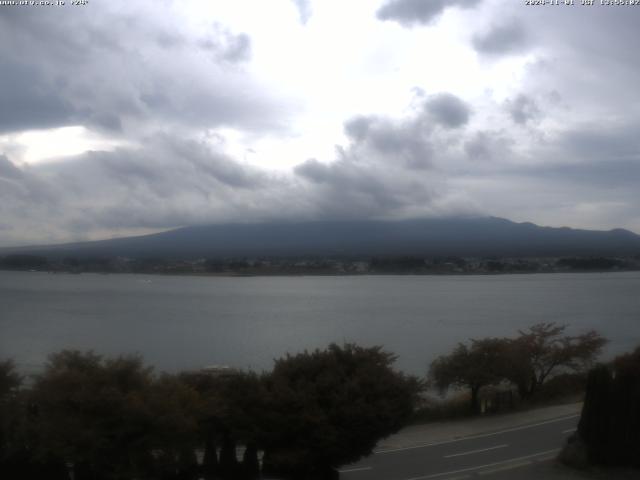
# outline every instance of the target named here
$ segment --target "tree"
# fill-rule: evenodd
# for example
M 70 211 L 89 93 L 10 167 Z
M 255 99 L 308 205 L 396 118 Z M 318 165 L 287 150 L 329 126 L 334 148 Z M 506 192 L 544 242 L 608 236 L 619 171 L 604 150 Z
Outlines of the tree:
M 197 478 L 198 468 L 195 451 L 200 443 L 197 435 L 198 423 L 198 415 L 204 405 L 198 392 L 181 380 L 180 376 L 164 374 L 158 378 L 154 379 L 147 390 L 142 394 L 141 401 L 146 414 L 144 418 L 146 433 L 142 453 L 147 460 L 146 465 L 141 470 L 148 471 L 155 471 L 155 476 L 162 478 L 172 478 L 189 480 Z M 161 466 L 152 460 L 155 456 L 163 458 Z
M 11 359 L 0 362 L 0 477 L 4 478 L 14 476 L 18 476 L 16 470 L 21 470 L 20 473 L 25 474 L 21 469 L 17 468 L 16 461 L 20 449 L 19 447 L 22 443 L 18 439 L 22 432 L 22 422 L 19 414 L 20 410 L 20 406 L 16 397 L 20 386 L 22 382 L 22 377 L 15 371 L 15 365 Z
M 264 469 L 270 473 L 299 478 L 334 478 L 338 473 L 334 470 L 341 465 L 353 462 L 370 453 L 379 440 L 400 429 L 412 413 L 420 387 L 418 380 L 392 370 L 395 357 L 378 347 L 365 348 L 350 344 L 339 346 L 333 343 L 327 349 L 287 356 L 276 361 L 273 372 L 265 378 L 268 403 L 261 420 L 265 446 Z
M 227 479 L 256 478 L 258 466 L 257 446 L 261 441 L 263 435 L 260 426 L 260 418 L 264 416 L 266 391 L 261 378 L 253 372 L 231 371 L 219 375 L 214 373 L 200 372 L 185 373 L 181 375 L 182 380 L 198 392 L 202 402 L 202 407 L 198 414 L 198 426 L 201 440 L 205 447 L 203 463 L 203 474 L 209 478 L 217 475 Z M 242 464 L 238 464 L 236 457 L 236 442 L 246 446 Z M 221 447 L 219 460 L 216 454 L 217 445 Z
M 617 357 L 611 365 L 599 365 L 589 371 L 586 395 L 576 437 L 571 439 L 574 446 L 567 450 L 583 448 L 589 461 L 598 464 L 640 467 L 640 346 L 634 352 Z M 576 455 L 565 455 L 565 460 L 570 461 Z
M 577 336 L 563 335 L 567 325 L 560 325 L 550 322 L 535 324 L 526 331 L 519 331 L 520 336 L 511 342 L 509 353 L 509 367 L 506 373 L 507 378 L 515 384 L 522 398 L 530 397 L 550 378 L 560 372 L 575 371 L 582 371 L 589 368 L 600 353 L 607 341 L 599 334 L 594 329 Z
M 31 397 L 37 413 L 35 421 L 39 436 L 40 454 L 73 464 L 76 479 L 176 478 L 185 469 L 195 445 L 195 420 L 192 413 L 197 409 L 197 393 L 172 377 L 166 376 L 154 379 L 151 368 L 144 366 L 139 356 L 106 359 L 90 352 L 64 351 L 51 356 L 43 374 L 36 379 Z
M 22 378 L 16 371 L 14 362 L 11 360 L 0 361 L 0 400 L 5 398 L 17 389 L 18 389 L 22 382 Z
M 496 338 L 487 338 L 485 339 L 472 339 L 470 346 L 460 343 L 451 354 L 441 356 L 432 362 L 429 373 L 429 380 L 443 393 L 451 386 L 469 388 L 471 393 L 470 404 L 471 411 L 477 414 L 480 410 L 479 395 L 481 388 L 488 385 L 500 383 L 503 379 L 507 360 L 506 353 L 509 343 L 508 339 Z

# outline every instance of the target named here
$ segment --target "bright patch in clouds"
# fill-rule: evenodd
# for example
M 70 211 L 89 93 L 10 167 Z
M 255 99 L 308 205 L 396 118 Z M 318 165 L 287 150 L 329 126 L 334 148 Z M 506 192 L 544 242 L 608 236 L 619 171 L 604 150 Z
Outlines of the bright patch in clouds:
M 118 147 L 129 145 L 130 143 L 93 132 L 82 126 L 71 126 L 44 130 L 25 131 L 0 137 L 0 145 L 9 146 L 15 151 L 15 161 L 31 164 L 37 164 L 55 161 L 62 161 L 67 157 L 79 155 L 89 151 L 111 151 Z
M 239 144 L 239 136 L 218 131 L 227 137 L 229 147 L 242 158 L 261 167 L 288 169 L 311 157 L 329 162 L 335 159 L 335 145 L 343 143 L 342 124 L 348 118 L 363 114 L 406 115 L 416 87 L 430 94 L 450 92 L 468 100 L 488 95 L 501 101 L 517 88 L 530 57 L 497 59 L 490 65 L 483 64 L 469 42 L 469 28 L 477 12 L 462 10 L 448 10 L 442 17 L 436 28 L 405 29 L 398 25 L 378 21 L 376 17 L 377 2 L 359 0 L 351 1 L 324 0 L 313 4 L 313 15 L 305 25 L 301 24 L 293 1 L 256 2 L 241 0 L 225 6 L 214 3 L 188 2 L 183 13 L 195 30 L 204 31 L 212 21 L 223 21 L 235 31 L 249 31 L 252 39 L 252 61 L 245 67 L 264 82 L 296 100 L 300 106 L 299 112 L 288 126 L 292 136 L 285 138 L 245 136 Z M 275 22 L 263 21 L 271 17 Z

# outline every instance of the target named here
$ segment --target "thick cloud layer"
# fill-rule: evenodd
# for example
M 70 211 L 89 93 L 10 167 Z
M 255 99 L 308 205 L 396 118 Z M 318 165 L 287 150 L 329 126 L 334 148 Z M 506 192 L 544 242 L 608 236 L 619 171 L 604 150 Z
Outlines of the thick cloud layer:
M 196 2 L 144 1 L 135 4 L 107 2 L 85 9 L 1 8 L 0 22 L 0 245 L 76 240 L 146 232 L 199 223 L 280 219 L 391 218 L 480 213 L 545 224 L 595 228 L 624 227 L 640 231 L 639 211 L 640 141 L 635 128 L 640 122 L 640 58 L 630 46 L 639 42 L 640 9 L 613 7 L 525 8 L 520 2 L 441 0 L 397 0 L 344 3 L 274 0 L 270 25 L 242 10 L 227 12 L 216 4 L 212 13 L 186 15 Z M 43 146 L 29 134 L 50 132 L 50 148 L 60 148 L 55 129 L 72 125 L 105 142 L 103 146 L 82 148 L 77 155 L 30 163 L 24 151 Z M 294 168 L 270 168 L 282 160 Z M 334 111 L 342 103 L 347 104 L 339 117 Z M 388 28 L 391 21 L 410 28 Z M 304 144 L 300 154 L 289 145 Z M 260 154 L 262 162 L 247 162 Z
M 22 169 L 17 168 L 4 157 L 0 157 L 0 222 L 4 237 L 19 239 L 22 230 L 26 229 L 35 237 L 47 241 L 56 241 L 66 238 L 71 231 L 74 238 L 91 238 L 98 232 L 127 233 L 168 229 L 176 226 L 221 221 L 246 221 L 270 219 L 273 208 L 282 214 L 295 214 L 295 207 L 287 205 L 291 186 L 275 176 L 255 168 L 240 164 L 206 144 L 163 136 L 148 138 L 147 146 L 133 149 L 118 149 L 112 152 L 91 152 L 63 162 Z M 18 228 L 12 223 L 20 218 Z
M 180 20 L 179 5 L 166 2 L 165 9 L 155 9 L 152 2 L 144 1 L 126 9 L 117 8 L 117 3 L 70 11 L 65 8 L 36 8 L 4 7 L 0 16 L 0 38 L 2 65 L 0 84 L 0 133 L 36 128 L 57 127 L 80 124 L 115 131 L 145 127 L 179 128 L 231 126 L 258 130 L 282 128 L 281 111 L 286 107 L 243 71 L 243 64 L 251 58 L 251 39 L 245 32 L 234 32 L 215 22 L 197 31 L 189 31 L 171 18 Z
M 180 139 L 166 134 L 145 138 L 142 147 L 117 149 L 111 152 L 92 152 L 61 162 L 19 169 L 5 157 L 0 158 L 0 218 L 15 220 L 20 216 L 19 230 L 10 222 L 0 222 L 4 238 L 18 240 L 25 229 L 33 237 L 49 242 L 63 240 L 71 234 L 73 238 L 90 238 L 99 234 L 123 234 L 166 229 L 183 225 L 230 221 L 267 221 L 273 219 L 319 219 L 396 218 L 473 211 L 473 206 L 448 192 L 445 179 L 432 160 L 437 151 L 441 159 L 453 154 L 449 135 L 452 125 L 462 129 L 463 123 L 458 110 L 467 112 L 465 102 L 450 94 L 440 94 L 424 98 L 407 117 L 359 116 L 344 123 L 348 143 L 338 148 L 336 160 L 329 165 L 312 159 L 299 164 L 294 170 L 294 177 L 273 173 L 237 162 L 211 143 Z M 454 113 L 451 119 L 448 109 L 452 104 Z M 49 221 L 55 217 L 55 228 Z
M 422 0 L 388 0 L 380 8 L 377 12 L 377 17 L 381 20 L 389 20 L 396 21 L 404 26 L 425 25 L 434 22 L 442 13 L 445 9 L 450 7 L 467 8 L 473 7 L 483 0 L 430 0 L 426 1 Z
M 479 52 L 486 55 L 502 55 L 521 52 L 529 46 L 530 42 L 526 28 L 521 22 L 514 20 L 508 23 L 493 25 L 488 31 L 480 33 L 476 33 L 473 38 L 473 46 Z
M 460 147 L 451 137 L 450 128 L 462 128 L 469 119 L 469 108 L 464 101 L 449 93 L 440 93 L 421 100 L 410 114 L 400 119 L 380 115 L 359 116 L 346 121 L 344 128 L 349 144 L 345 147 L 338 148 L 336 161 L 329 165 L 311 159 L 297 166 L 294 172 L 312 187 L 310 191 L 317 214 L 346 218 L 390 218 L 439 215 L 450 213 L 469 213 L 475 211 L 472 203 L 450 191 L 439 165 L 460 154 Z

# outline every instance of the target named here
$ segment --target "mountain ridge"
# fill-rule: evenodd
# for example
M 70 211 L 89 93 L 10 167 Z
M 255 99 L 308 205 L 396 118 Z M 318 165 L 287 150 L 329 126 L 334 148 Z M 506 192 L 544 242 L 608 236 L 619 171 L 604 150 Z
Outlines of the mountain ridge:
M 312 221 L 257 223 L 237 223 L 191 226 L 146 235 L 85 242 L 6 248 L 0 249 L 0 255 L 17 254 L 35 254 L 50 257 L 78 256 L 147 258 L 158 257 L 186 259 L 208 257 L 329 257 L 422 256 L 426 257 L 447 256 L 479 257 L 486 256 L 515 257 L 590 255 L 640 255 L 640 236 L 628 230 L 617 228 L 609 231 L 539 226 L 530 222 L 517 223 L 500 217 L 441 217 L 405 220 Z

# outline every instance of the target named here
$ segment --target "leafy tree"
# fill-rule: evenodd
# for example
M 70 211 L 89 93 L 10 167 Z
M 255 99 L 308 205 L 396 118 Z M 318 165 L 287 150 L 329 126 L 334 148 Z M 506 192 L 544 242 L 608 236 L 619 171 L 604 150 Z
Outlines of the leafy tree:
M 266 391 L 260 376 L 250 372 L 233 371 L 226 374 L 218 375 L 205 372 L 187 373 L 181 374 L 181 379 L 199 393 L 201 399 L 202 407 L 198 413 L 198 427 L 201 440 L 205 447 L 203 463 L 203 472 L 209 479 L 216 475 L 226 478 L 253 478 L 257 476 L 256 465 L 258 466 L 257 447 L 264 437 L 260 425 L 260 419 L 264 416 Z M 237 442 L 246 447 L 242 465 L 238 464 L 235 451 Z M 221 447 L 219 460 L 216 454 L 217 445 Z
M 509 367 L 506 372 L 506 377 L 516 385 L 522 398 L 527 398 L 531 396 L 550 378 L 560 372 L 575 371 L 582 371 L 589 367 L 600 353 L 606 341 L 600 334 L 593 330 L 577 336 L 563 335 L 566 329 L 566 325 L 560 325 L 550 322 L 535 324 L 526 331 L 519 331 L 520 336 L 512 341 L 509 356 Z
M 598 464 L 640 467 L 640 346 L 632 353 L 622 355 L 615 359 L 612 365 L 599 365 L 589 371 L 586 395 L 577 434 L 584 443 L 589 461 Z
M 471 393 L 470 406 L 471 411 L 475 413 L 480 412 L 479 393 L 481 388 L 488 385 L 500 383 L 503 379 L 507 360 L 506 354 L 509 343 L 508 339 L 495 338 L 473 339 L 469 345 L 460 343 L 451 354 L 441 356 L 432 362 L 429 373 L 430 382 L 443 392 L 452 386 L 469 388 Z
M 145 450 L 143 452 L 152 470 L 159 478 L 196 479 L 198 467 L 195 455 L 195 451 L 200 443 L 197 434 L 198 422 L 198 413 L 203 409 L 203 402 L 197 391 L 183 382 L 181 378 L 174 375 L 164 374 L 152 382 L 142 399 L 147 416 L 144 420 L 146 424 Z M 164 460 L 159 464 L 154 461 L 155 456 Z
M 33 407 L 30 403 L 28 390 L 20 388 L 22 384 L 22 377 L 16 372 L 14 363 L 11 360 L 0 362 L 0 478 L 10 480 L 34 480 L 44 478 L 52 480 L 68 480 L 68 470 L 62 461 L 47 455 L 38 455 L 35 448 L 37 436 L 30 420 L 34 412 Z
M 22 378 L 16 371 L 14 362 L 11 360 L 0 361 L 0 399 L 4 399 L 18 388 L 22 382 Z
M 261 420 L 265 444 L 264 471 L 299 478 L 330 478 L 336 475 L 335 469 L 341 465 L 353 462 L 370 453 L 379 440 L 400 429 L 411 415 L 420 387 L 418 380 L 392 370 L 395 357 L 378 347 L 364 348 L 349 343 L 341 347 L 332 343 L 327 349 L 287 356 L 276 361 L 273 372 L 265 378 L 268 403 Z
M 11 359 L 0 362 L 0 477 L 7 477 L 11 474 L 10 470 L 14 470 L 17 453 L 18 438 L 21 432 L 15 431 L 22 426 L 19 421 L 19 406 L 16 398 L 18 389 L 22 382 L 22 377 L 15 371 L 15 365 Z
M 44 373 L 37 379 L 33 392 L 33 399 L 38 411 L 38 428 L 41 434 L 42 447 L 45 452 L 73 464 L 76 478 L 109 478 L 124 474 L 132 465 L 121 465 L 137 452 L 133 444 L 143 436 L 146 425 L 143 405 L 138 401 L 142 392 L 151 385 L 150 371 L 144 368 L 138 358 L 121 358 L 107 363 L 98 355 L 73 351 L 63 351 L 50 357 Z
M 75 479 L 176 478 L 186 465 L 184 451 L 193 450 L 195 434 L 195 420 L 191 418 L 191 411 L 197 409 L 197 394 L 183 384 L 168 376 L 155 380 L 151 373 L 151 368 L 145 367 L 139 357 L 124 357 L 105 359 L 90 352 L 64 351 L 50 357 L 48 365 L 33 387 L 32 400 L 37 409 L 37 426 L 41 453 L 74 464 Z

